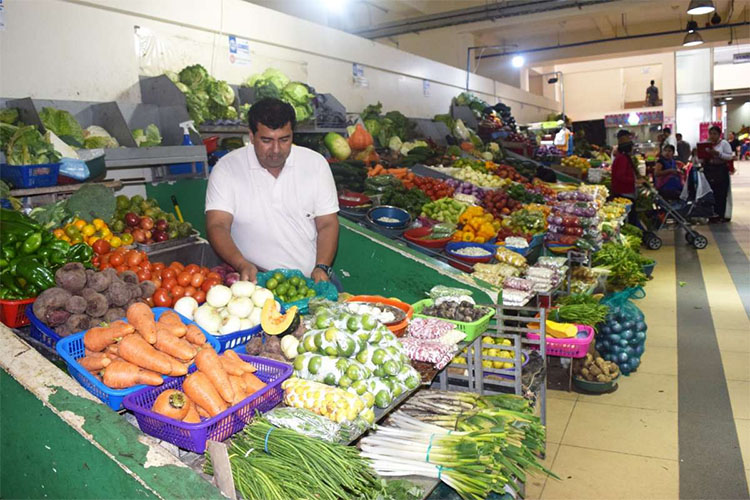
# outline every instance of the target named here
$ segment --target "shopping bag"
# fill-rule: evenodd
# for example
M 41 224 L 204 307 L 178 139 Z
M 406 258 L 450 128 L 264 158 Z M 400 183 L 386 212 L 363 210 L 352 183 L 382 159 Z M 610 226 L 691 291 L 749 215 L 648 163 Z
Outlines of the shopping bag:
M 645 350 L 647 326 L 644 315 L 632 300 L 645 298 L 645 292 L 642 287 L 634 287 L 608 295 L 601 300 L 599 304 L 608 306 L 609 310 L 605 322 L 597 326 L 596 349 L 605 360 L 615 362 L 623 374 L 627 375 L 636 370 L 640 363 L 640 359 Z

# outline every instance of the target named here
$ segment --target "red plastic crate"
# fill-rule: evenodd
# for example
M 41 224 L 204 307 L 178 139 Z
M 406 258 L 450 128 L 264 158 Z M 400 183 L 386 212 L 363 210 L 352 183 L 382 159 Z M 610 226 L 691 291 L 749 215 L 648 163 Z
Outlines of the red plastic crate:
M 28 325 L 30 322 L 29 318 L 25 315 L 26 306 L 33 303 L 36 299 L 35 297 L 33 298 L 18 300 L 0 300 L 0 322 L 11 328 L 16 328 Z

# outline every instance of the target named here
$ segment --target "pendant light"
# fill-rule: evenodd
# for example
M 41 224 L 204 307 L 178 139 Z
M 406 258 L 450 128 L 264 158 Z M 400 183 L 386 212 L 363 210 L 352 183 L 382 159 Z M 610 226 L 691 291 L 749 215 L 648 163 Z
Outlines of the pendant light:
M 687 12 L 688 15 L 702 15 L 710 13 L 715 11 L 715 7 L 712 0 L 691 0 Z
M 683 46 L 688 47 L 700 45 L 704 43 L 704 42 L 701 36 L 697 31 L 693 31 L 686 34 L 686 35 L 683 41 Z

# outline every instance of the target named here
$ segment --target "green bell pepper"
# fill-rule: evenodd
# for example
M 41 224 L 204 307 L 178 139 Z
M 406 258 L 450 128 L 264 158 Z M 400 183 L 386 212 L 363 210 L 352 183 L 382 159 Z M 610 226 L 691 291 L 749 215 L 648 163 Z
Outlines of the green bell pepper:
M 46 248 L 50 248 L 50 249 L 62 252 L 63 254 L 67 254 L 71 247 L 69 243 L 63 240 L 54 239 L 54 241 L 51 241 L 43 245 Z
M 0 224 L 0 230 L 3 235 L 3 245 L 8 241 L 14 243 L 21 241 L 21 242 L 39 230 L 23 224 L 9 222 Z
M 90 263 L 93 256 L 93 249 L 88 245 L 84 243 L 78 243 L 78 244 L 71 246 L 67 254 L 68 261 L 73 262 Z
M 41 262 L 36 258 L 31 256 L 27 256 L 22 258 L 17 264 L 16 271 L 16 275 L 26 280 L 28 284 L 36 287 L 42 291 L 55 286 L 54 275 L 51 270 L 43 266 Z
M 66 252 L 63 252 L 58 250 L 52 249 L 49 257 L 49 261 L 53 267 L 57 267 L 66 264 L 68 260 Z
M 13 276 L 8 272 L 3 272 L 0 276 L 0 284 L 2 284 L 3 290 L 7 290 L 11 293 L 19 296 L 23 295 L 23 291 L 16 283 Z
M 42 241 L 42 232 L 35 232 L 26 238 L 20 248 L 22 254 L 26 255 L 30 255 L 35 253 L 41 247 Z

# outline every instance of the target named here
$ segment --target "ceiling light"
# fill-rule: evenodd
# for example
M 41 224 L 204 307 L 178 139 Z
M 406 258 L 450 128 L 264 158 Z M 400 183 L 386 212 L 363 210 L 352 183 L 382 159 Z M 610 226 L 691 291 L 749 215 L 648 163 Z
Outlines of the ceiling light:
M 704 43 L 703 39 L 697 31 L 689 32 L 685 37 L 683 41 L 683 46 L 688 47 L 700 45 Z
M 717 25 L 721 23 L 721 17 L 719 16 L 717 12 L 715 12 L 711 18 L 710 22 L 711 22 L 712 25 Z
M 339 12 L 346 6 L 347 0 L 323 0 L 323 3 L 328 10 L 334 12 Z
M 687 27 L 686 28 L 689 33 L 691 33 L 697 30 L 698 28 L 698 24 L 696 21 L 692 20 L 691 20 L 687 23 Z
M 558 82 L 559 81 L 558 77 L 553 77 L 548 80 L 548 84 L 554 84 Z
M 519 68 L 523 66 L 525 62 L 525 58 L 521 55 L 517 55 L 512 58 L 511 62 L 513 67 L 515 68 Z
M 637 113 L 633 112 L 632 111 L 629 115 L 627 120 L 629 125 L 634 126 L 639 124 L 640 123 L 640 119 Z
M 716 11 L 712 0 L 691 0 L 687 12 L 688 15 L 702 15 L 710 13 Z
M 732 97 L 726 97 L 725 100 L 728 101 L 732 100 L 734 98 Z

